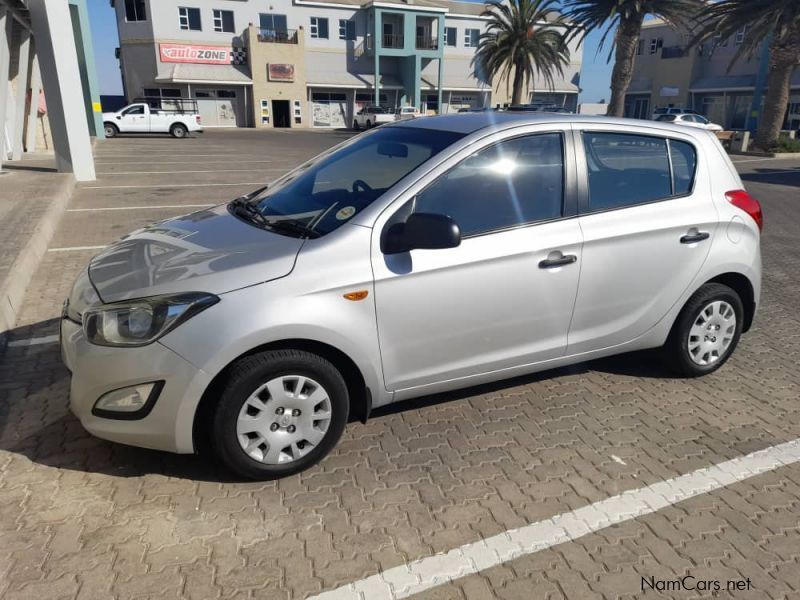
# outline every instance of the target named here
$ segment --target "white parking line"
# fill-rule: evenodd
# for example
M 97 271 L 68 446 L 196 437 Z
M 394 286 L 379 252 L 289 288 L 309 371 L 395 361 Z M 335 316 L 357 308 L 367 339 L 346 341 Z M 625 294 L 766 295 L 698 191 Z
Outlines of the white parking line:
M 761 162 L 766 161 L 777 160 L 773 157 L 763 157 L 761 158 L 748 159 L 740 160 L 735 160 L 731 159 L 731 160 L 734 164 L 738 164 L 754 162 Z
M 50 335 L 41 337 L 18 340 L 8 342 L 8 347 L 27 347 L 31 346 L 55 343 L 59 341 L 59 335 Z
M 574 540 L 617 524 L 649 514 L 699 495 L 705 494 L 778 468 L 800 462 L 800 438 L 677 477 L 623 493 L 576 510 L 456 548 L 444 554 L 439 554 L 386 570 L 381 573 L 312 597 L 311 600 L 398 600 L 527 555 L 533 554 L 560 544 Z
M 106 245 L 98 245 L 96 246 L 83 246 L 67 247 L 63 247 L 51 248 L 46 251 L 50 252 L 59 252 L 82 251 L 95 250 L 102 249 L 106 248 Z
M 190 184 L 169 184 L 147 185 L 127 185 L 117 186 L 113 185 L 101 186 L 93 186 L 81 187 L 78 189 L 127 189 L 150 188 L 174 188 L 197 187 L 235 186 L 255 185 L 262 186 L 266 184 L 266 182 L 245 182 L 243 183 L 212 183 Z
M 142 210 L 147 209 L 169 209 L 192 208 L 206 208 L 216 206 L 215 204 L 181 204 L 177 205 L 168 205 L 136 206 L 107 207 L 85 208 L 66 209 L 66 212 L 83 212 L 106 211 Z

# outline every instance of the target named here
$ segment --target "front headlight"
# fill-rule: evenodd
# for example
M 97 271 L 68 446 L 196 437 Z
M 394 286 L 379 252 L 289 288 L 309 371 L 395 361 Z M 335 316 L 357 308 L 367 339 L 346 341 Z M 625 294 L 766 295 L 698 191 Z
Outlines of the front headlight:
M 83 316 L 83 326 L 86 337 L 93 344 L 107 346 L 142 346 L 150 344 L 186 320 L 218 302 L 219 297 L 209 294 L 192 292 L 180 294 L 158 296 L 97 306 L 86 311 Z

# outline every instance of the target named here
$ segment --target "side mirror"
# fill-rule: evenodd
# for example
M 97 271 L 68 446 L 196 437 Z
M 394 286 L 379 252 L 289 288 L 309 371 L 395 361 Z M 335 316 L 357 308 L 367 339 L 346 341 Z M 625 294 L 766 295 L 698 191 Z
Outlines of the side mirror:
M 404 223 L 395 223 L 388 228 L 381 241 L 381 251 L 385 254 L 394 254 L 406 252 L 415 249 L 440 249 L 451 248 L 459 246 L 461 241 L 461 230 L 455 221 L 446 215 L 430 213 L 412 213 Z

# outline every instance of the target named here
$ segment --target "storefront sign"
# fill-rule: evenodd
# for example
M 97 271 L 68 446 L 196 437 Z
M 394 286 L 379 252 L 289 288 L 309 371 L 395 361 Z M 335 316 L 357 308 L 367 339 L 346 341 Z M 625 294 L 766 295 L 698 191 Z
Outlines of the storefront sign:
M 210 46 L 161 43 L 160 45 L 160 58 L 161 62 L 172 63 L 184 63 L 228 65 L 232 63 L 231 55 L 233 51 L 231 47 Z
M 290 64 L 280 64 L 270 63 L 267 68 L 268 70 L 268 81 L 285 82 L 294 82 L 294 65 Z

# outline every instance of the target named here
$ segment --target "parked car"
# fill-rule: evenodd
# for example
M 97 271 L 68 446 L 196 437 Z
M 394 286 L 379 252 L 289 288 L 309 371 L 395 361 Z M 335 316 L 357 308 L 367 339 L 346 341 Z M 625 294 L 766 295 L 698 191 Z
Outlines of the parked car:
M 686 108 L 670 107 L 657 107 L 654 111 L 651 117 L 652 120 L 657 120 L 661 115 L 672 114 L 678 115 L 679 114 L 698 114 L 695 110 Z
M 393 122 L 395 118 L 394 112 L 384 107 L 378 106 L 367 106 L 362 109 L 355 115 L 353 127 L 357 130 L 362 129 L 368 129 L 377 125 Z
M 110 113 L 103 113 L 104 131 L 107 138 L 114 138 L 120 133 L 168 133 L 177 138 L 184 138 L 191 132 L 203 132 L 201 117 L 197 110 L 196 101 L 189 105 L 176 99 L 170 101 L 166 106 L 158 107 L 152 107 L 148 101 L 136 102 L 127 106 L 116 112 Z
M 395 114 L 395 120 L 398 121 L 407 120 L 417 118 L 424 116 L 416 107 L 404 106 L 396 109 Z
M 716 132 L 725 130 L 722 126 L 711 122 L 708 119 L 701 115 L 695 114 L 664 114 L 659 116 L 656 120 L 661 122 L 665 122 L 696 127 Z
M 352 138 L 283 176 L 271 185 L 226 204 L 140 229 L 107 248 L 80 273 L 66 302 L 61 323 L 62 356 L 71 374 L 70 405 L 84 427 L 97 437 L 182 454 L 209 448 L 234 472 L 257 480 L 299 472 L 320 460 L 334 447 L 351 415 L 366 421 L 371 409 L 394 402 L 632 351 L 655 348 L 678 374 L 691 377 L 712 373 L 726 362 L 753 321 L 761 290 L 761 210 L 710 131 L 661 123 L 547 114 L 479 113 L 431 117 L 390 124 Z

